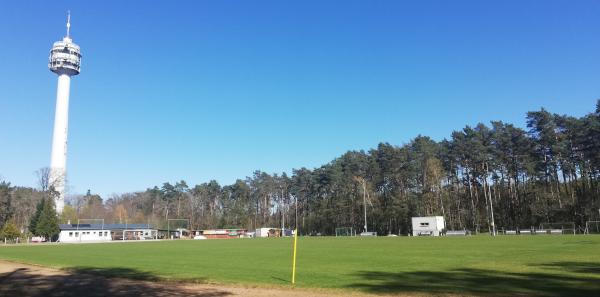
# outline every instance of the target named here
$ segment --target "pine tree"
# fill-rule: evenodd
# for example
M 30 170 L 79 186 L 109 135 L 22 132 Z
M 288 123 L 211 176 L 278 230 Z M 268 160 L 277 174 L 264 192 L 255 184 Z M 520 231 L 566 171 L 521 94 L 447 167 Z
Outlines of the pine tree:
M 46 199 L 41 213 L 38 219 L 36 229 L 37 234 L 51 240 L 54 237 L 59 233 L 58 221 L 58 217 L 56 213 L 53 199 Z
M 0 226 L 4 225 L 12 216 L 14 211 L 14 207 L 12 201 L 12 193 L 11 193 L 13 189 L 9 183 L 4 181 L 0 181 Z
M 21 235 L 20 231 L 19 230 L 16 225 L 12 222 L 7 222 L 0 230 L 0 238 L 5 238 L 11 240 L 13 240 Z
M 37 225 L 42 212 L 43 208 L 45 204 L 45 198 L 42 198 L 38 203 L 36 207 L 36 211 L 34 215 L 31 217 L 28 229 L 33 235 L 38 236 L 40 235 L 37 232 Z

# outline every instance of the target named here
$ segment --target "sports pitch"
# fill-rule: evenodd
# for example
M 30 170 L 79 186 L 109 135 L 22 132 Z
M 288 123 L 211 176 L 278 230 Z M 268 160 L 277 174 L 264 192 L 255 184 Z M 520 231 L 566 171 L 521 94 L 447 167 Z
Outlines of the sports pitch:
M 357 291 L 365 293 L 377 293 L 404 294 L 419 293 L 427 295 L 451 294 L 485 296 L 600 296 L 600 235 L 563 235 L 559 236 L 499 236 L 495 238 L 487 236 L 428 238 L 388 237 L 371 238 L 349 237 L 300 237 L 298 242 L 297 287 Z M 73 271 L 99 274 L 111 277 L 176 280 L 257 286 L 290 286 L 292 241 L 289 237 L 272 239 L 190 240 L 122 243 L 37 245 L 0 247 L 0 259 L 67 269 Z

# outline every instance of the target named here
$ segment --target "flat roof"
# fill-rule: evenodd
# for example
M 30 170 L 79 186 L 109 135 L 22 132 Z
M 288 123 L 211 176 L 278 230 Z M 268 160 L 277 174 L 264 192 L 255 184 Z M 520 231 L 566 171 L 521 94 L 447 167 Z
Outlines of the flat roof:
M 89 224 L 59 224 L 59 229 L 62 230 L 107 230 L 105 229 L 112 230 L 120 230 L 141 229 L 154 229 L 152 225 L 148 224 Z

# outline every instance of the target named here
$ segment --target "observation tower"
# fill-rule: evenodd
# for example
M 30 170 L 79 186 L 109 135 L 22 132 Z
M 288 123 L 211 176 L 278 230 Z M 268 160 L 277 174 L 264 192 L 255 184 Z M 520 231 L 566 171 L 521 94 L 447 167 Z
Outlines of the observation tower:
M 58 75 L 58 82 L 56 99 L 55 120 L 54 124 L 52 148 L 49 182 L 59 194 L 55 201 L 56 209 L 57 213 L 62 213 L 64 205 L 66 170 L 67 141 L 68 129 L 68 113 L 71 76 L 79 75 L 80 71 L 81 56 L 80 47 L 72 41 L 70 34 L 70 14 L 68 12 L 66 28 L 66 36 L 60 41 L 54 43 L 50 52 L 48 66 L 50 70 Z

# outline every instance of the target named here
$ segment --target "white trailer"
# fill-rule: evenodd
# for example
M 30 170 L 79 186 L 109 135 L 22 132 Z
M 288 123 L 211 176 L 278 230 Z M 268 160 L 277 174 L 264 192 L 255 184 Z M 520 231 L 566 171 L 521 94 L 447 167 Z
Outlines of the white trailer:
M 438 236 L 442 235 L 442 232 L 445 228 L 445 222 L 444 217 L 440 216 L 431 216 L 429 217 L 412 217 L 412 228 L 413 236 Z

